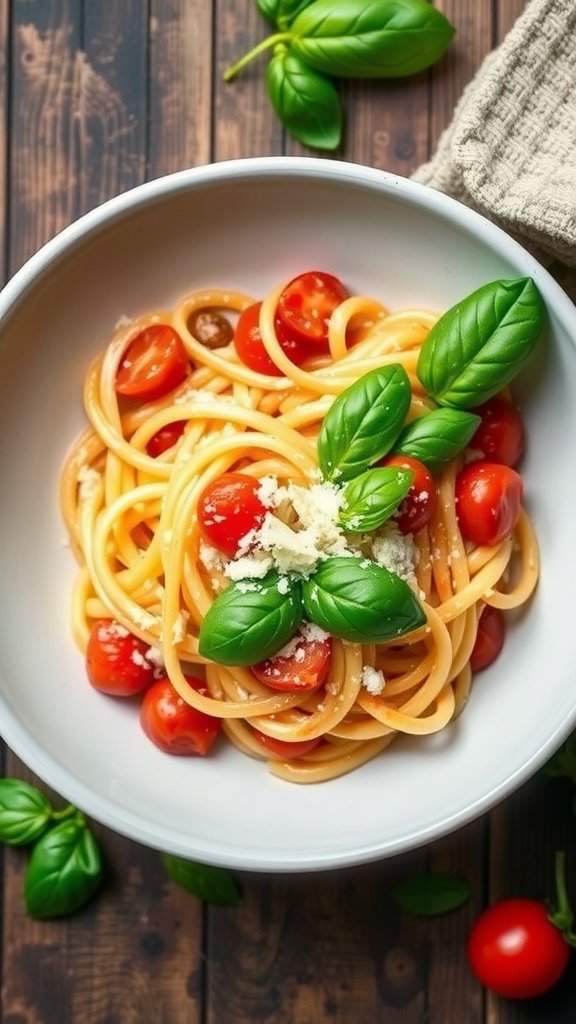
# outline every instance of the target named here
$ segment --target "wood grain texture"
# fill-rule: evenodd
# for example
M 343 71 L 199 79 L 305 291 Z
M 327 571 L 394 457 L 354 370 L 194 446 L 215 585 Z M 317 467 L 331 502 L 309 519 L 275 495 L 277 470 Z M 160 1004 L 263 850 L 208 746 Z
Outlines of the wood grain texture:
M 204 907 L 168 880 L 157 854 L 97 826 L 109 869 L 104 890 L 80 914 L 63 921 L 35 922 L 25 916 L 21 892 L 25 853 L 11 850 L 4 852 L 2 915 L 2 986 L 0 1024 L 437 1024 L 567 1024 L 576 1020 L 575 968 L 551 995 L 526 1005 L 485 996 L 470 974 L 464 954 L 465 936 L 481 907 L 507 894 L 550 895 L 554 849 L 567 849 L 570 864 L 576 864 L 576 843 L 570 786 L 538 776 L 491 814 L 434 844 L 385 862 L 316 875 L 240 876 L 245 900 L 241 908 Z M 12 0 L 0 0 L 0 52 L 8 58 L 0 67 L 0 204 L 8 271 L 12 272 L 43 242 L 85 210 L 147 178 L 214 160 L 283 153 L 311 155 L 283 133 L 266 97 L 263 75 L 266 58 L 259 58 L 232 83 L 223 83 L 222 71 L 270 32 L 252 0 Z M 443 60 L 432 70 L 402 82 L 340 82 L 347 123 L 343 146 L 333 156 L 408 175 L 429 155 L 452 115 L 455 103 L 492 46 L 501 40 L 525 6 L 525 0 L 437 0 L 458 29 L 457 39 Z M 394 883 L 424 869 L 466 877 L 474 893 L 469 904 L 441 918 L 421 919 L 400 911 L 391 897 Z M 10 752 L 3 766 L 6 774 L 34 778 Z

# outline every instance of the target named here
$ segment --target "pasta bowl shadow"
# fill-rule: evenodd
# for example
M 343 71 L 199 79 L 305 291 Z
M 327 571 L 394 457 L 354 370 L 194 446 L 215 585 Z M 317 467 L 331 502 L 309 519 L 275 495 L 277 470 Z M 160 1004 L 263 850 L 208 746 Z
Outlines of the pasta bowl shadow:
M 422 845 L 472 821 L 527 780 L 555 750 L 576 723 L 573 522 L 576 480 L 565 468 L 576 464 L 576 315 L 568 297 L 531 255 L 502 231 L 454 201 L 423 186 L 386 173 L 341 162 L 306 158 L 259 158 L 195 168 L 139 186 L 92 211 L 47 243 L 9 282 L 0 296 L 0 462 L 4 483 L 0 514 L 0 723 L 4 741 L 40 778 L 96 820 L 138 842 L 198 860 L 245 870 L 313 871 L 374 860 Z M 538 535 L 543 570 L 530 606 L 511 624 L 501 657 L 474 680 L 466 708 L 443 735 L 399 740 L 363 766 L 330 781 L 302 786 L 272 776 L 264 764 L 221 739 L 207 757 L 171 757 L 150 742 L 138 725 L 138 701 L 105 696 L 87 683 L 83 656 L 73 639 L 70 624 L 71 593 L 77 570 L 59 509 L 59 476 L 67 450 L 86 423 L 81 391 L 87 368 L 106 345 L 119 321 L 152 310 L 171 310 L 187 292 L 202 288 L 234 289 L 260 299 L 281 283 L 310 268 L 333 273 L 355 293 L 376 297 L 392 310 L 415 308 L 443 311 L 486 282 L 500 278 L 533 277 L 547 306 L 546 338 L 515 386 L 515 396 L 526 423 L 529 441 L 522 465 L 526 509 Z

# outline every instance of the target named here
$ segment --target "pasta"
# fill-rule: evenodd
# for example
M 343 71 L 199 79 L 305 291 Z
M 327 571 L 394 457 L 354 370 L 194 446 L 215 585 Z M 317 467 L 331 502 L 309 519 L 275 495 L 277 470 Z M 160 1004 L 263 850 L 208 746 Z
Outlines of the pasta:
M 279 691 L 269 687 L 246 665 L 219 664 L 199 653 L 199 633 L 211 606 L 232 582 L 248 589 L 262 576 L 252 546 L 228 556 L 208 542 L 197 513 L 202 492 L 225 474 L 240 472 L 275 497 L 265 514 L 296 532 L 317 527 L 298 520 L 290 498 L 324 486 L 319 474 L 318 437 L 334 399 L 369 372 L 384 367 L 403 367 L 410 385 L 408 425 L 437 407 L 417 377 L 418 356 L 438 314 L 417 308 L 392 313 L 376 299 L 355 295 L 339 300 L 329 317 L 326 344 L 312 345 L 297 366 L 281 343 L 277 315 L 284 284 L 265 297 L 257 316 L 262 347 L 277 369 L 273 375 L 257 372 L 240 359 L 231 334 L 219 339 L 222 347 L 210 347 L 195 328 L 201 313 L 216 313 L 211 326 L 231 322 L 255 303 L 253 297 L 221 288 L 189 293 L 174 307 L 119 323 L 109 344 L 87 370 L 83 401 L 89 425 L 70 450 L 61 474 L 61 509 L 79 566 L 72 599 L 72 631 L 79 648 L 86 652 L 94 622 L 106 619 L 141 640 L 158 676 L 166 674 L 179 697 L 199 712 L 220 719 L 226 738 L 244 753 L 266 761 L 273 774 L 293 782 L 319 782 L 339 776 L 378 756 L 398 735 L 425 736 L 443 729 L 460 714 L 468 699 L 473 675 L 470 660 L 485 607 L 510 610 L 528 601 L 540 572 L 537 542 L 528 516 L 522 509 L 512 532 L 493 545 L 475 544 L 461 535 L 455 499 L 457 479 L 468 458 L 464 450 L 435 473 L 437 504 L 430 522 L 413 533 L 401 534 L 391 519 L 371 532 L 369 559 L 386 548 L 387 568 L 407 581 L 424 611 L 425 623 L 394 640 L 360 643 L 332 635 L 328 676 L 317 688 Z M 134 339 L 156 326 L 169 327 L 183 342 L 188 363 L 184 378 L 158 396 L 140 400 L 117 393 L 117 382 Z M 331 518 L 330 525 L 344 554 L 366 557 L 366 534 L 342 530 Z M 154 457 L 150 446 L 166 430 L 176 441 Z M 259 557 L 267 570 L 275 557 L 270 548 Z M 307 745 L 281 756 L 282 743 Z M 190 673 L 204 682 L 202 687 L 189 685 Z M 319 625 L 310 635 L 326 638 Z M 284 570 L 292 578 L 299 573 L 291 566 Z M 339 492 L 337 479 L 329 490 Z

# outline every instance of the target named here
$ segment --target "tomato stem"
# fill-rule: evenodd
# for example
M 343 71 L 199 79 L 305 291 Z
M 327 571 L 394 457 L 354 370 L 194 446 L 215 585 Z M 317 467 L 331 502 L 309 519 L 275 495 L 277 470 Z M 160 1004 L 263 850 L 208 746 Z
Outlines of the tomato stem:
M 569 945 L 576 946 L 576 934 L 572 931 L 574 917 L 568 896 L 566 884 L 565 863 L 565 851 L 557 851 L 555 859 L 556 908 L 549 914 L 549 920 L 561 931 L 564 938 Z
M 245 66 L 255 58 L 268 49 L 280 43 L 289 41 L 292 37 L 292 33 L 286 31 L 273 34 L 262 41 L 249 51 L 243 57 L 230 67 L 223 73 L 223 80 L 227 82 L 231 81 Z

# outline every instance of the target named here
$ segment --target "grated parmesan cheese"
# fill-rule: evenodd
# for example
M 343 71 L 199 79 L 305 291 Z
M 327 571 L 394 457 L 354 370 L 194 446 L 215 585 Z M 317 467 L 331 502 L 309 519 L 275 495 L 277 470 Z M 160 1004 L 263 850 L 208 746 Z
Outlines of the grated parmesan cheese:
M 89 466 L 82 466 L 77 475 L 77 479 L 79 486 L 79 501 L 85 501 L 89 500 L 95 496 L 100 485 L 101 479 L 101 474 L 96 470 Z
M 380 694 L 384 690 L 385 684 L 385 679 L 381 670 L 378 670 L 371 666 L 367 665 L 362 668 L 361 684 L 370 694 L 375 696 Z
M 400 533 L 395 525 L 390 524 L 386 526 L 380 534 L 371 540 L 372 556 L 375 561 L 404 580 L 410 586 L 415 590 L 417 586 L 415 571 L 418 553 L 411 534 L 404 535 Z

